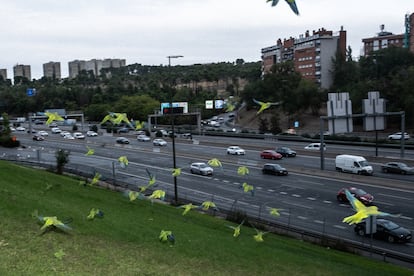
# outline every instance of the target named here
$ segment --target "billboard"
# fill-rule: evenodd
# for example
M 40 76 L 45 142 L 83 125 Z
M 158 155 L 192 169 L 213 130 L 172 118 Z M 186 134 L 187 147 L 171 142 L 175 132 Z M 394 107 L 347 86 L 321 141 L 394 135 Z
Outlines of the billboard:
M 184 114 L 188 113 L 188 102 L 173 102 L 171 107 L 171 103 L 161 103 L 161 114 Z

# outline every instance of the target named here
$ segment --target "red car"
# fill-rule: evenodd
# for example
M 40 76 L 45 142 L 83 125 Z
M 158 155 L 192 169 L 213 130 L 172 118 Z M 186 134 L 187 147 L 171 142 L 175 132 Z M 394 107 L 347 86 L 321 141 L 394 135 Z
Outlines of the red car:
M 371 204 L 374 198 L 371 194 L 368 193 L 361 189 L 353 187 L 349 187 L 347 188 L 343 188 L 340 190 L 339 191 L 337 195 L 337 200 L 340 202 L 346 203 L 349 202 L 347 198 L 346 197 L 345 190 L 347 189 L 354 197 L 360 201 L 365 205 L 367 205 Z
M 260 153 L 260 157 L 263 159 L 270 159 L 274 160 L 277 159 L 281 159 L 284 157 L 281 154 L 276 152 L 277 151 L 271 150 L 264 150 Z

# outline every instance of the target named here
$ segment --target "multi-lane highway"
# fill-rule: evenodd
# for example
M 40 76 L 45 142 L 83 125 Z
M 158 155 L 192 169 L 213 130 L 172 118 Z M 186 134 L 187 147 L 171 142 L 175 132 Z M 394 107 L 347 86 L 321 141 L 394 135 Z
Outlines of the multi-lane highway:
M 356 236 L 352 226 L 342 223 L 342 218 L 354 214 L 349 205 L 337 202 L 336 195 L 339 189 L 343 187 L 355 186 L 363 189 L 375 196 L 374 203 L 381 211 L 400 215 L 391 219 L 412 231 L 414 230 L 414 176 L 385 174 L 380 171 L 380 163 L 389 159 L 398 159 L 399 149 L 380 149 L 381 159 L 372 157 L 376 153 L 370 148 L 327 144 L 325 170 L 320 170 L 320 157 L 318 153 L 311 153 L 303 150 L 305 143 L 202 136 L 194 136 L 192 140 L 176 138 L 176 151 L 177 167 L 182 168 L 182 174 L 177 178 L 179 198 L 197 202 L 211 200 L 224 210 L 240 210 L 254 216 L 317 232 L 366 243 L 370 242 L 369 238 Z M 32 135 L 25 133 L 15 133 L 23 146 L 18 149 L 1 149 L 0 155 L 6 156 L 17 155 L 21 158 L 53 163 L 56 149 L 60 148 L 71 150 L 69 166 L 91 174 L 96 171 L 110 179 L 115 178 L 116 183 L 132 188 L 143 186 L 148 182 L 147 169 L 155 174 L 159 188 L 165 190 L 171 197 L 174 193 L 173 181 L 171 170 L 173 166 L 171 140 L 167 139 L 168 143 L 167 147 L 154 147 L 151 142 L 138 142 L 135 135 L 129 136 L 131 143 L 127 145 L 115 144 L 115 138 L 111 136 L 88 137 L 84 140 L 65 140 L 58 135 L 49 134 L 44 141 L 32 141 Z M 374 176 L 360 176 L 335 172 L 334 155 L 343 153 L 363 155 L 370 161 L 374 168 Z M 281 145 L 290 147 L 298 152 L 298 156 L 275 161 L 265 161 L 260 158 L 259 154 L 262 149 L 274 148 Z M 218 158 L 222 163 L 222 168 L 216 168 L 212 177 L 192 175 L 189 169 L 190 163 L 198 161 L 206 162 L 213 158 Z M 386 242 L 373 240 L 373 245 L 414 256 L 414 241 L 407 244 L 390 244 Z M 281 164 L 289 170 L 289 176 L 262 175 L 261 166 L 268 162 Z M 236 143 L 247 151 L 245 156 L 226 155 L 226 148 Z M 126 169 L 118 166 L 117 158 L 123 155 L 129 158 L 129 165 Z M 245 182 L 255 187 L 254 195 L 242 191 L 241 185 Z M 237 175 L 238 166 L 247 166 L 251 172 L 246 176 Z M 269 208 L 281 208 L 281 216 L 276 218 L 269 215 Z M 412 164 L 413 151 L 406 150 L 406 162 Z M 87 145 L 96 151 L 93 156 L 86 156 Z

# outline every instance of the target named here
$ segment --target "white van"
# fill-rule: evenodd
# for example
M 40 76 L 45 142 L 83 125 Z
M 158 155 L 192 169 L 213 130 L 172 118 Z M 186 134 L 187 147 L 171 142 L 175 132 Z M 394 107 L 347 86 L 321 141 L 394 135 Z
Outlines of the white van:
M 373 169 L 371 165 L 369 165 L 369 164 L 365 158 L 361 156 L 347 155 L 337 155 L 335 161 L 335 166 L 337 171 L 355 173 L 355 174 L 359 174 L 372 175 L 373 173 Z

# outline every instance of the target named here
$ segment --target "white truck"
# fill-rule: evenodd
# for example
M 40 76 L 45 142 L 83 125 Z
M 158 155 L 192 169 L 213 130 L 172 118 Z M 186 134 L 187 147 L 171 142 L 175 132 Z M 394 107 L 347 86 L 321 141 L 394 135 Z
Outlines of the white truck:
M 343 154 L 345 155 L 340 155 L 336 156 L 335 162 L 335 166 L 337 171 L 354 173 L 357 174 L 372 175 L 373 173 L 373 169 L 371 165 L 369 165 L 369 164 L 365 158 L 361 156 L 349 155 Z

